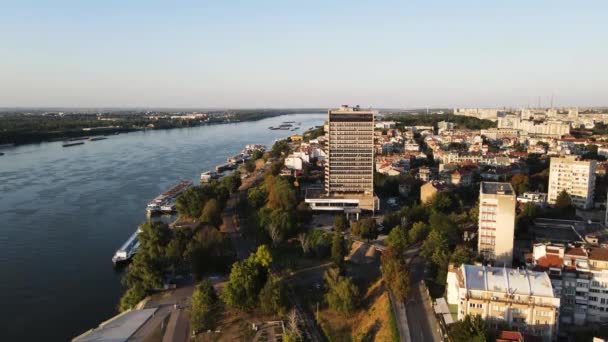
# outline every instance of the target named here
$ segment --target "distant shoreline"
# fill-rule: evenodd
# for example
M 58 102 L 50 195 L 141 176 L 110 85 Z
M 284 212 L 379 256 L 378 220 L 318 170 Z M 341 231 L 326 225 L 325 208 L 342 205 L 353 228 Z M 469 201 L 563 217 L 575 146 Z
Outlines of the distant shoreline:
M 309 111 L 305 112 L 284 112 L 276 113 L 268 112 L 240 114 L 236 113 L 234 117 L 223 117 L 207 121 L 175 119 L 165 121 L 157 127 L 145 127 L 149 125 L 159 124 L 159 120 L 152 120 L 148 119 L 137 122 L 145 126 L 139 127 L 112 126 L 104 127 L 100 127 L 84 130 L 90 127 L 83 127 L 59 130 L 37 131 L 33 130 L 25 131 L 3 131 L 3 136 L 0 136 L 0 146 L 5 145 L 11 145 L 16 146 L 49 142 L 65 141 L 69 139 L 86 137 L 107 136 L 115 135 L 132 132 L 152 130 L 164 130 L 205 126 L 245 122 L 251 122 L 279 116 L 298 114 L 322 114 L 322 111 Z M 0 116 L 0 128 L 4 117 Z

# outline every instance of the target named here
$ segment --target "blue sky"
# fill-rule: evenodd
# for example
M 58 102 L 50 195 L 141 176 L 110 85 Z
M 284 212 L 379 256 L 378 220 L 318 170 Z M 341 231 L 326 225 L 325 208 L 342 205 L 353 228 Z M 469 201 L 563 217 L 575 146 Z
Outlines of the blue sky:
M 55 1 L 0 0 L 0 107 L 21 106 L 264 107 L 330 107 L 345 103 L 377 107 L 469 106 L 523 106 L 536 104 L 539 96 L 545 106 L 553 93 L 556 105 L 608 105 L 608 1 L 355 1 L 228 1 L 113 1 Z

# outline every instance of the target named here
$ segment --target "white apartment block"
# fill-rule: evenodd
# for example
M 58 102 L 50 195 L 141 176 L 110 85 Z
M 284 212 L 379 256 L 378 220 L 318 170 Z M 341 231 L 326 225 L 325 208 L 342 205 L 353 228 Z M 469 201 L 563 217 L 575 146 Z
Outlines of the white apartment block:
M 504 323 L 515 330 L 539 336 L 546 341 L 552 341 L 558 332 L 560 299 L 555 296 L 549 276 L 544 272 L 535 272 L 523 269 L 514 269 L 503 267 L 492 267 L 469 265 L 465 264 L 456 269 L 450 264 L 446 287 L 448 304 L 458 304 L 458 319 L 462 320 L 467 315 L 473 316 L 478 315 L 495 326 Z
M 479 211 L 478 252 L 488 261 L 492 261 L 494 265 L 511 267 L 513 256 L 513 247 L 515 219 L 516 195 L 510 183 L 494 182 L 481 182 L 480 188 L 479 207 Z
M 595 184 L 595 179 L 596 161 L 592 160 L 579 160 L 577 156 L 568 156 L 564 157 L 555 157 L 551 158 L 550 165 L 549 185 L 548 194 L 548 203 L 555 204 L 558 195 L 565 189 L 570 196 L 574 205 L 579 208 L 586 209 L 593 208 L 593 203 Z

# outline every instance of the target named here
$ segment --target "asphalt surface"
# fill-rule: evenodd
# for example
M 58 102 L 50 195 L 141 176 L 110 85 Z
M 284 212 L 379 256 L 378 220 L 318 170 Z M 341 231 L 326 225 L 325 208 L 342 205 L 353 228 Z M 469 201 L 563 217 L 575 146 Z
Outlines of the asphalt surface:
M 415 257 L 410 265 L 410 274 L 411 284 L 410 297 L 407 301 L 406 306 L 406 310 L 410 332 L 411 341 L 416 342 L 421 341 L 441 341 L 441 337 L 438 331 L 439 326 L 427 295 L 422 284 L 424 277 L 424 261 L 419 257 Z

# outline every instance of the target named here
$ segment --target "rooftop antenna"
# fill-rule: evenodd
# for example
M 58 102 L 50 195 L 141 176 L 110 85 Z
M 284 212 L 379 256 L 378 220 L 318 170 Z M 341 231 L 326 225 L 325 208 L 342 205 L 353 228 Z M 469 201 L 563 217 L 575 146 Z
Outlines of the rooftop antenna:
M 553 109 L 554 101 L 554 95 L 552 92 L 551 97 L 551 109 Z
M 541 98 L 542 97 L 538 96 L 538 107 L 540 110 L 541 106 Z

